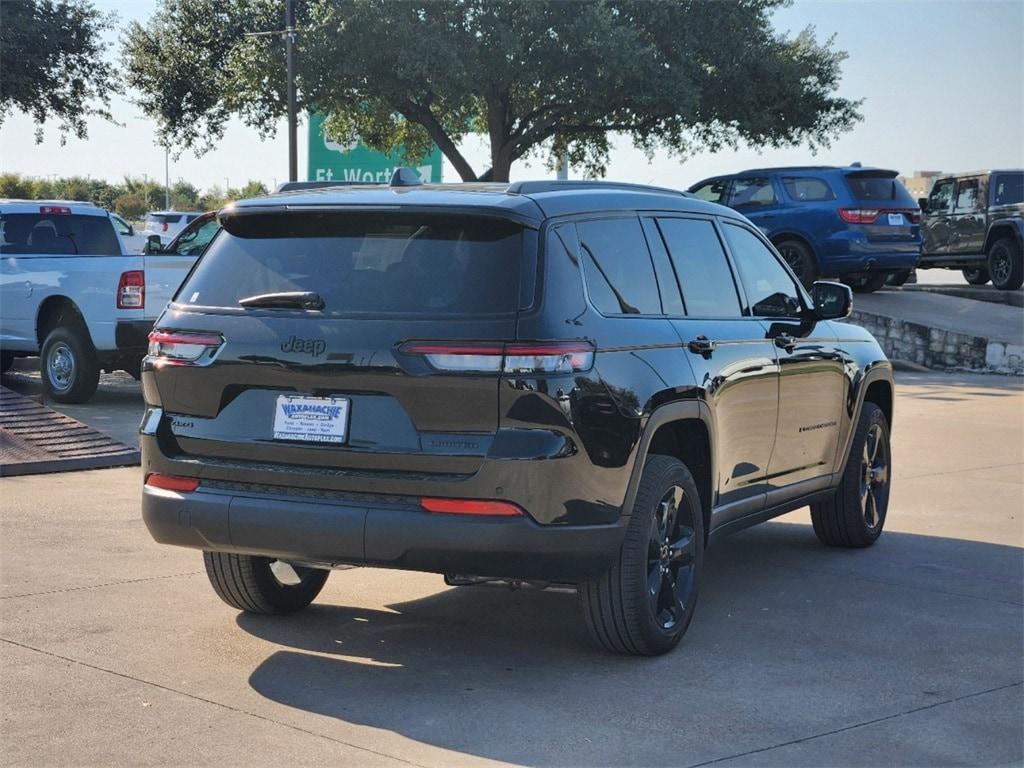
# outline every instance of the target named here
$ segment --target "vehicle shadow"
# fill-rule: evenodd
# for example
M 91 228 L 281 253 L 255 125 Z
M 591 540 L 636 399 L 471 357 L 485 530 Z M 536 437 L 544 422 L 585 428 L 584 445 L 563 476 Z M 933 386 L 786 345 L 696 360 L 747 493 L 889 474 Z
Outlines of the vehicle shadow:
M 688 634 L 674 654 L 652 659 L 619 657 L 597 650 L 590 642 L 574 595 L 477 587 L 445 589 L 424 598 L 376 610 L 319 604 L 290 619 L 239 614 L 236 622 L 244 631 L 278 646 L 252 673 L 248 683 L 261 695 L 280 704 L 342 721 L 389 731 L 417 741 L 464 754 L 524 764 L 693 764 L 882 716 L 1019 679 L 1024 587 L 1024 550 L 1014 547 L 889 532 L 870 550 L 842 551 L 820 547 L 808 525 L 776 522 L 737 535 L 709 549 L 701 604 Z M 982 748 L 966 739 L 964 749 Z

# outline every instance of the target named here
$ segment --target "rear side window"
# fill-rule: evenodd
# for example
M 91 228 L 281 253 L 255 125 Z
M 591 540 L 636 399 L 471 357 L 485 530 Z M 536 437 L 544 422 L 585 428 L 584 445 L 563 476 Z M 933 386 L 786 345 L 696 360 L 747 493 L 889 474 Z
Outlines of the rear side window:
M 180 214 L 150 214 L 146 216 L 145 221 L 147 225 L 153 225 L 176 224 L 181 221 L 182 215 Z
M 787 177 L 782 179 L 782 183 L 789 197 L 796 202 L 818 202 L 835 200 L 835 196 L 830 186 L 822 179 L 807 177 Z
M 677 275 L 683 296 L 686 314 L 695 317 L 740 317 L 741 310 L 732 273 L 712 222 L 700 219 L 687 219 L 666 218 L 658 220 L 658 225 Z
M 105 216 L 87 216 L 71 214 L 1 214 L 0 219 L 0 253 L 21 254 L 90 255 L 121 255 L 120 245 L 111 220 Z
M 897 207 L 915 208 L 916 203 L 901 182 L 894 176 L 887 173 L 878 174 L 862 173 L 846 176 L 846 182 L 853 197 L 858 201 L 884 203 Z
M 174 253 L 181 255 L 201 255 L 214 236 L 220 230 L 220 225 L 216 218 L 210 218 L 199 224 L 190 225 L 176 240 L 172 249 Z
M 979 183 L 978 179 L 961 179 L 957 185 L 957 193 L 955 209 L 959 211 L 970 211 L 977 210 L 979 202 Z
M 523 230 L 512 222 L 489 218 L 434 215 L 304 213 L 300 214 L 270 214 L 236 218 L 212 243 L 175 299 L 189 305 L 239 308 L 239 299 L 266 293 L 312 291 L 322 296 L 328 316 L 349 313 L 441 315 L 490 315 L 514 313 L 518 307 Z
M 732 190 L 729 197 L 729 206 L 736 208 L 753 208 L 770 206 L 776 204 L 776 196 L 770 179 L 766 177 L 751 177 L 753 178 L 736 179 L 733 183 Z
M 661 314 L 662 310 L 654 269 L 639 220 L 633 217 L 584 222 L 577 225 L 589 295 L 596 309 L 605 315 L 630 314 Z
M 1010 173 L 995 175 L 990 183 L 992 191 L 992 205 L 998 205 L 1021 204 L 1024 200 L 1024 173 Z
M 713 180 L 691 190 L 691 192 L 700 199 L 710 202 L 717 203 L 723 203 L 727 188 L 727 182 L 723 180 Z

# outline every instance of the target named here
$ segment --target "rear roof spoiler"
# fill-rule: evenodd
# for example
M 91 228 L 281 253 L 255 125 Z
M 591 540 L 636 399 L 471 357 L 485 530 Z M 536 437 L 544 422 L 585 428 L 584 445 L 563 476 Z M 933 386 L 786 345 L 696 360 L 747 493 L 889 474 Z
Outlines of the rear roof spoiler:
M 895 178 L 899 175 L 898 171 L 886 169 L 874 168 L 869 168 L 865 169 L 860 169 L 844 171 L 844 176 L 852 178 Z

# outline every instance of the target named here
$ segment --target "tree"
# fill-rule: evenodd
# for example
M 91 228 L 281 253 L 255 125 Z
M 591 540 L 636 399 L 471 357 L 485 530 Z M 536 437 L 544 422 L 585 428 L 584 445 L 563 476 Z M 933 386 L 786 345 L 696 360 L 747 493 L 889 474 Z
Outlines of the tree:
M 590 174 L 601 175 L 609 154 L 611 132 L 624 134 L 647 153 L 661 147 L 678 153 L 745 143 L 755 146 L 824 145 L 859 119 L 857 103 L 835 95 L 844 53 L 816 40 L 812 28 L 791 37 L 775 32 L 770 16 L 786 0 L 591 0 L 579 3 L 559 0 L 414 0 L 399 3 L 376 0 L 309 0 L 299 5 L 299 90 L 301 106 L 328 114 L 326 129 L 339 142 L 357 138 L 384 152 L 404 143 L 411 159 L 421 158 L 435 141 L 465 181 L 484 177 L 507 181 L 512 162 L 544 148 L 555 155 L 565 151 Z M 204 148 L 222 137 L 226 120 L 235 113 L 267 135 L 285 110 L 282 40 L 270 33 L 281 28 L 282 4 L 273 0 L 166 0 L 147 25 L 131 24 L 125 39 L 124 58 L 129 83 L 140 91 L 139 104 L 174 145 Z M 470 133 L 484 133 L 490 140 L 491 170 L 479 175 L 458 149 L 461 141 Z
M 42 125 L 52 118 L 59 120 L 62 144 L 69 131 L 79 138 L 86 138 L 86 117 L 95 116 L 112 119 L 108 109 L 110 94 L 117 91 L 113 65 L 102 58 L 106 46 L 101 37 L 114 24 L 114 16 L 98 12 L 88 0 L 20 0 L 2 3 L 0 30 L 0 124 L 12 109 L 29 114 L 36 124 L 36 141 L 42 141 Z
M 125 219 L 131 221 L 141 220 L 149 209 L 146 202 L 145 198 L 137 194 L 127 193 L 116 198 L 114 205 L 114 210 Z
M 240 189 L 237 194 L 237 199 L 241 199 L 264 196 L 270 193 L 265 184 L 259 181 L 249 180 L 247 184 Z

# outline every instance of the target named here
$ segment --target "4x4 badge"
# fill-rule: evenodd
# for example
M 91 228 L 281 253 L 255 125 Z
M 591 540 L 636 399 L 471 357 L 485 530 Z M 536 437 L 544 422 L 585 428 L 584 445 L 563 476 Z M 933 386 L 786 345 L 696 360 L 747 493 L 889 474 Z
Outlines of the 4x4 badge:
M 309 354 L 314 357 L 319 357 L 326 350 L 326 342 L 322 339 L 302 339 L 293 335 L 286 341 L 280 345 L 281 351 L 287 353 L 292 352 Z

